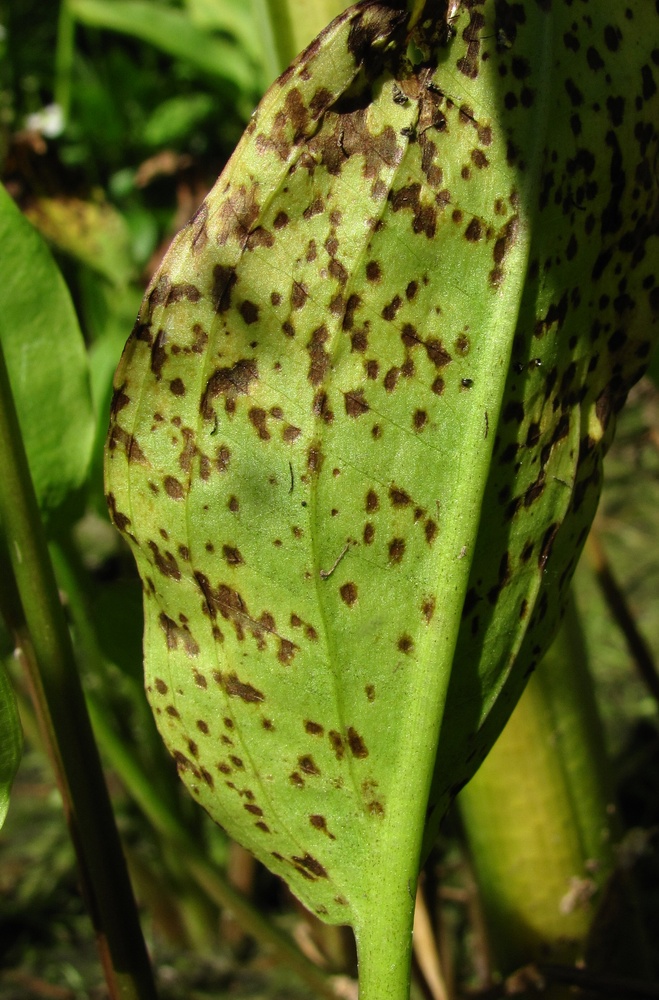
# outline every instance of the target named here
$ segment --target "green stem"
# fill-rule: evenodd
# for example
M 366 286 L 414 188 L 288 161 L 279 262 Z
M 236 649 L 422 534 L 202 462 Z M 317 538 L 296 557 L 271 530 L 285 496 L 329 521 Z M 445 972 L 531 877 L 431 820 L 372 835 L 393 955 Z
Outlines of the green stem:
M 399 886 L 398 898 L 392 898 L 392 892 L 386 894 L 386 906 L 374 905 L 366 919 L 362 918 L 355 928 L 359 970 L 359 1000 L 408 1000 L 410 991 L 413 914 L 414 910 L 415 885 Z
M 529 962 L 541 960 L 569 962 L 584 956 L 593 919 L 614 863 L 614 837 L 617 833 L 604 742 L 576 608 L 570 603 L 559 635 L 525 690 L 501 737 L 475 777 L 458 798 L 489 923 L 491 941 L 500 972 L 504 975 Z
M 108 713 L 96 697 L 88 693 L 87 706 L 97 741 L 110 765 L 130 795 L 158 833 L 175 848 L 183 866 L 209 899 L 219 906 L 230 910 L 245 930 L 265 947 L 270 949 L 279 961 L 295 971 L 319 996 L 335 999 L 336 995 L 324 973 L 306 958 L 285 933 L 281 932 L 244 897 L 233 888 L 222 874 L 208 862 L 199 846 L 164 797 L 161 788 L 152 775 L 147 775 L 131 749 L 117 733 L 108 717 Z M 80 640 L 82 650 L 94 673 L 105 673 L 105 664 L 76 574 L 62 548 L 58 546 L 52 550 L 58 578 L 68 598 L 75 632 Z
M 2 567 L 3 587 L 18 589 L 23 622 L 11 622 L 17 645 L 24 648 L 29 669 L 29 680 L 44 742 L 52 762 L 63 799 L 65 815 L 77 855 L 83 887 L 112 1000 L 155 1000 L 156 991 L 122 851 L 74 660 L 71 639 L 63 613 L 31 479 L 1 344 L 0 347 L 0 520 L 6 535 L 9 565 Z
M 75 21 L 68 4 L 68 0 L 61 0 L 59 13 L 55 59 L 55 70 L 54 93 L 55 102 L 60 106 L 65 123 L 68 120 L 71 106 L 72 78 L 74 55 Z
M 260 27 L 267 71 L 272 78 L 280 74 L 307 45 L 337 16 L 350 5 L 350 0 L 252 0 L 255 21 Z

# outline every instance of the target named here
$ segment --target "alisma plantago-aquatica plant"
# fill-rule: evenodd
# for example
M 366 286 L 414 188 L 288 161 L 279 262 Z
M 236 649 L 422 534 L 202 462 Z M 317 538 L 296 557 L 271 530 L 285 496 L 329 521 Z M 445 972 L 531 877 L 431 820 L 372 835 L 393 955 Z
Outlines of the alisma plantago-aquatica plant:
M 368 0 L 339 16 L 268 90 L 224 172 L 153 278 L 116 375 L 106 471 L 110 514 L 133 548 L 144 585 L 146 687 L 162 734 L 193 796 L 326 921 L 353 924 L 358 942 L 361 997 L 402 999 L 408 992 L 410 941 L 417 869 L 448 803 L 484 758 L 555 630 L 569 582 L 598 501 L 602 459 L 613 433 L 616 413 L 647 361 L 657 309 L 656 264 L 656 4 L 548 0 L 402 3 Z

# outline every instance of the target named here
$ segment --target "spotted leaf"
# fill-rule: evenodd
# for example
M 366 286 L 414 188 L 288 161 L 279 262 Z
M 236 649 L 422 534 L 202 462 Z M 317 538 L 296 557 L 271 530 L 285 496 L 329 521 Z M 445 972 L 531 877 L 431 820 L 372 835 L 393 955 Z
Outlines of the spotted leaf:
M 107 453 L 107 483 L 112 519 L 132 545 L 144 583 L 146 683 L 159 727 L 193 796 L 323 918 L 356 926 L 365 998 L 386 954 L 389 996 L 403 996 L 414 890 L 425 820 L 429 837 L 452 795 L 483 759 L 556 626 L 566 588 L 596 506 L 604 452 L 626 393 L 646 364 L 657 306 L 657 178 L 655 4 L 484 0 L 413 6 L 368 0 L 336 19 L 266 94 L 228 166 L 193 220 L 177 238 L 153 280 L 119 367 Z

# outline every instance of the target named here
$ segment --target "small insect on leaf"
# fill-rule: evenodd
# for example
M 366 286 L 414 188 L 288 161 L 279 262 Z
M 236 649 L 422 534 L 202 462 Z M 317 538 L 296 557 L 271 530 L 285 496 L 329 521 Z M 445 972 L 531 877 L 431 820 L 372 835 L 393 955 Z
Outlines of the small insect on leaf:
M 357 932 L 363 996 L 368 999 L 387 958 L 387 998 L 405 996 L 414 891 L 424 832 L 430 844 L 439 816 L 488 751 L 556 627 L 569 580 L 598 501 L 602 459 L 627 392 L 646 364 L 657 310 L 656 64 L 651 53 L 657 11 L 640 0 L 619 9 L 595 0 L 514 5 L 488 1 L 402 5 L 368 0 L 337 18 L 269 89 L 224 173 L 155 274 L 117 373 L 106 464 L 109 510 L 132 546 L 144 584 L 146 685 L 158 725 L 187 786 L 213 817 L 287 882 L 307 905 L 327 921 L 353 923 Z

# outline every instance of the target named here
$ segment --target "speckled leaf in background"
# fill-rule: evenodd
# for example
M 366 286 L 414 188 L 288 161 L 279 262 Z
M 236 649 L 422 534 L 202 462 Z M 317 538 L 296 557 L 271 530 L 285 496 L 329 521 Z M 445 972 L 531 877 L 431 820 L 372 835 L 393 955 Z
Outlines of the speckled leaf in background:
M 388 954 L 391 997 L 405 957 L 429 788 L 436 819 L 488 750 L 557 623 L 561 603 L 597 502 L 602 458 L 613 432 L 615 414 L 646 361 L 656 309 L 657 99 L 656 5 L 639 0 L 621 6 L 600 2 L 428 2 L 421 21 L 391 4 L 369 1 L 341 15 L 269 90 L 223 175 L 190 225 L 179 235 L 152 284 L 119 368 L 107 455 L 107 485 L 113 520 L 132 543 L 145 587 L 147 688 L 161 731 L 195 797 L 321 916 L 357 927 L 363 997 L 380 954 Z

